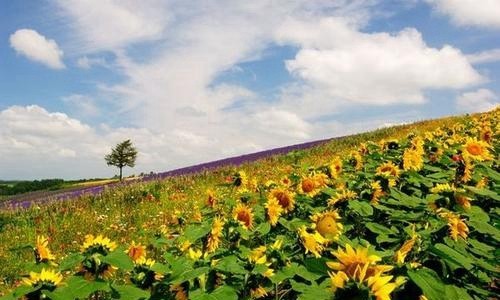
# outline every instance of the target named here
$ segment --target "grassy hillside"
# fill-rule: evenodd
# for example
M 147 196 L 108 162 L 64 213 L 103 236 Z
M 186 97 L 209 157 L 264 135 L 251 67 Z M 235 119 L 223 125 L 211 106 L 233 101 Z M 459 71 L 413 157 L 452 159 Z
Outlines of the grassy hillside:
M 107 190 L 101 195 L 81 198 L 23 210 L 0 212 L 0 290 L 6 291 L 18 286 L 16 295 L 27 294 L 35 298 L 43 294 L 54 299 L 84 298 L 90 295 L 102 299 L 119 297 L 163 299 L 187 296 L 191 299 L 234 299 L 239 298 L 302 299 L 419 299 L 423 294 L 428 299 L 483 299 L 495 296 L 498 273 L 499 220 L 498 125 L 500 110 L 483 115 L 454 117 L 383 129 L 337 140 L 314 148 L 276 156 L 234 168 L 229 166 L 213 171 L 149 182 L 133 184 Z M 40 272 L 42 268 L 61 271 L 62 283 L 55 287 L 47 282 L 58 283 L 60 278 L 50 273 L 42 285 L 36 274 L 28 284 L 20 282 L 30 271 Z M 37 259 L 33 254 L 33 246 L 37 246 Z

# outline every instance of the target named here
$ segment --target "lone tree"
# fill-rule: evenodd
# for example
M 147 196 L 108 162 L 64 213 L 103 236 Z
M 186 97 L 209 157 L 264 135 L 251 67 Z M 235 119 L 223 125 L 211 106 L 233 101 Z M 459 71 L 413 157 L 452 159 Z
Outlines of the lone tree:
M 126 166 L 130 167 L 134 167 L 136 158 L 138 153 L 136 149 L 132 144 L 132 142 L 128 139 L 116 145 L 116 147 L 112 149 L 112 152 L 104 157 L 106 162 L 108 166 L 115 166 L 119 168 L 120 172 L 120 182 L 122 179 L 122 169 Z

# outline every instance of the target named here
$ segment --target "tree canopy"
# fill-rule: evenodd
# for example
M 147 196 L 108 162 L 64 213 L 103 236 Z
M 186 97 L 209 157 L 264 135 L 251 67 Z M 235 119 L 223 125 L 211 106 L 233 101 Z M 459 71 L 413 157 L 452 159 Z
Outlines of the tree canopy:
M 105 156 L 105 160 L 108 166 L 115 166 L 119 168 L 120 172 L 120 180 L 122 180 L 122 169 L 126 166 L 130 167 L 134 167 L 137 156 L 138 151 L 133 145 L 130 139 L 129 139 L 117 144 L 115 148 L 112 149 L 111 153 Z

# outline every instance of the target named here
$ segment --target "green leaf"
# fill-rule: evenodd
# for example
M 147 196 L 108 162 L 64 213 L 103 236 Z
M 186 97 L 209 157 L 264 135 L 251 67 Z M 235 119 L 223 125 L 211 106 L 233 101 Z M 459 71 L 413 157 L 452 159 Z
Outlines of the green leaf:
M 237 274 L 247 274 L 248 272 L 240 265 L 244 262 L 241 262 L 236 256 L 232 255 L 231 256 L 227 256 L 223 258 L 216 264 L 215 269 L 225 272 Z
M 442 300 L 447 298 L 444 298 L 445 286 L 442 282 L 438 275 L 432 270 L 424 267 L 424 268 L 417 270 L 408 270 L 407 276 L 420 288 L 425 296 L 430 300 Z
M 468 300 L 472 300 L 472 299 L 468 293 L 464 289 L 457 287 L 453 285 L 446 285 L 445 287 L 445 291 L 446 299 L 451 299 Z
M 134 266 L 132 259 L 121 249 L 116 249 L 116 250 L 107 255 L 102 257 L 102 261 L 118 268 L 126 271 L 131 270 L 135 267 Z
M 471 251 L 476 254 L 484 257 L 487 258 L 493 259 L 494 257 L 493 252 L 495 248 L 484 243 L 483 243 L 471 238 L 468 238 L 468 242 L 470 245 L 470 251 Z
M 368 203 L 367 202 L 363 202 L 356 200 L 351 200 L 348 202 L 348 206 L 353 210 L 360 214 L 362 216 L 370 216 L 373 214 L 373 210 L 372 206 Z
M 118 300 L 119 299 L 128 300 L 132 300 L 147 299 L 151 296 L 149 292 L 136 287 L 131 285 L 115 285 L 111 288 L 119 294 Z
M 307 269 L 308 270 L 314 273 L 322 275 L 327 275 L 328 270 L 329 270 L 326 264 L 327 260 L 328 259 L 321 257 L 323 258 L 308 258 L 304 260 L 304 264 Z
M 74 253 L 65 257 L 61 262 L 59 266 L 59 271 L 63 271 L 70 270 L 74 268 L 83 260 L 83 256 L 79 253 Z
M 300 283 L 293 280 L 291 280 L 292 289 L 296 291 L 301 293 L 297 299 L 306 300 L 313 299 L 317 300 L 326 299 L 330 299 L 332 295 L 331 296 L 331 292 L 327 289 L 319 286 L 315 284 L 307 285 L 309 284 Z
M 471 208 L 470 209 L 465 211 L 465 213 L 469 218 L 470 221 L 489 222 L 490 219 L 487 213 L 479 207 L 477 206 L 471 206 Z
M 470 186 L 465 186 L 466 189 L 474 193 L 474 194 L 482 196 L 493 199 L 497 201 L 500 201 L 500 196 L 496 193 L 490 190 L 486 189 L 482 189 Z
M 182 236 L 182 238 L 187 240 L 191 242 L 192 243 L 196 242 L 197 240 L 205 236 L 209 233 L 211 229 L 211 225 L 207 223 L 202 223 L 204 224 L 196 224 L 188 225 L 185 230 Z
M 479 232 L 483 234 L 486 234 L 492 236 L 495 240 L 500 241 L 500 231 L 496 228 L 485 222 L 475 221 L 477 220 L 472 220 L 468 222 L 468 224 Z
M 473 268 L 473 260 L 470 258 L 463 255 L 457 251 L 444 244 L 439 243 L 435 245 L 429 250 L 433 253 L 437 255 L 447 263 L 452 269 L 456 269 L 460 267 L 470 270 Z
M 56 289 L 54 292 L 50 293 L 59 299 L 78 299 L 76 298 L 84 299 L 92 293 L 99 291 L 111 291 L 108 283 L 101 280 L 89 281 L 80 276 L 71 276 L 66 282 L 66 286 Z
M 160 274 L 165 274 L 170 272 L 170 268 L 167 265 L 156 262 L 149 268 L 153 271 Z
M 391 229 L 377 223 L 374 223 L 370 222 L 365 225 L 371 232 L 378 234 L 388 235 L 397 234 L 398 232 L 397 230 Z
M 406 194 L 395 189 L 391 189 L 390 192 L 391 199 L 386 200 L 387 203 L 393 205 L 402 206 L 412 208 L 417 208 L 426 207 L 427 203 L 427 200 L 412 196 L 410 196 Z
M 190 294 L 190 299 L 195 300 L 237 300 L 238 296 L 237 291 L 233 288 L 229 286 L 225 285 L 220 287 L 216 289 L 212 292 L 208 294 L 203 294 L 201 293 L 197 295 L 196 294 L 194 295 Z
M 35 291 L 39 289 L 41 287 L 37 286 L 34 287 L 26 285 L 23 284 L 12 291 L 11 293 L 1 297 L 0 296 L 0 300 L 15 300 L 19 299 L 23 296 L 27 294 Z
M 202 267 L 197 269 L 187 270 L 177 276 L 176 276 L 175 280 L 172 280 L 171 283 L 174 284 L 182 283 L 183 282 L 192 280 L 204 274 L 208 273 L 209 269 L 208 267 Z
M 260 224 L 256 227 L 255 231 L 259 233 L 260 233 L 261 236 L 263 236 L 270 232 L 271 226 L 268 222 L 264 222 Z

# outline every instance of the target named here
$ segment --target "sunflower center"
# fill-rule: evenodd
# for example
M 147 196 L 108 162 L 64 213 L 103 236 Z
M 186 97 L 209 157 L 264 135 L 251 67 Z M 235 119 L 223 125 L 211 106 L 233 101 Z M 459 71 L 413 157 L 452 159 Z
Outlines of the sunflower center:
M 279 203 L 282 208 L 288 208 L 290 204 L 290 199 L 286 193 L 281 191 L 280 191 L 276 193 L 275 196 Z
M 467 146 L 467 150 L 470 154 L 474 155 L 478 155 L 482 154 L 483 150 L 481 146 L 476 144 L 472 144 Z
M 306 193 L 312 192 L 313 191 L 315 186 L 314 182 L 310 179 L 306 179 L 302 181 L 302 190 Z
M 324 237 L 325 237 L 330 234 L 335 234 L 337 231 L 337 226 L 336 222 L 333 217 L 329 216 L 326 216 L 318 221 L 317 226 L 317 231 Z
M 248 212 L 244 211 L 240 211 L 239 213 L 238 211 L 237 219 L 245 224 L 245 226 L 250 227 L 251 223 L 251 218 Z

